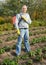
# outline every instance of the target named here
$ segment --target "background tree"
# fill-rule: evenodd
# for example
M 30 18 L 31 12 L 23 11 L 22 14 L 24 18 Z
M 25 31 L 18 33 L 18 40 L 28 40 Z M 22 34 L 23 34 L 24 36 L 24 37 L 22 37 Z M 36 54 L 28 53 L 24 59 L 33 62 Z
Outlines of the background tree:
M 28 7 L 28 11 L 32 19 L 41 19 L 46 20 L 46 0 L 13 0 L 15 1 L 11 0 L 6 0 L 6 3 L 1 6 L 0 11 L 0 15 L 5 16 L 11 16 L 20 12 L 21 10 L 22 5 L 26 4 Z

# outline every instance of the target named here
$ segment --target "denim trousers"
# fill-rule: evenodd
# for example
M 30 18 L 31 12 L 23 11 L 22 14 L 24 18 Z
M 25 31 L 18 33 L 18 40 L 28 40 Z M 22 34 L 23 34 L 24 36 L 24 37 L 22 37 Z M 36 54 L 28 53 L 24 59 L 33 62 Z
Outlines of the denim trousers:
M 30 50 L 29 37 L 29 29 L 20 29 L 20 36 L 19 34 L 16 46 L 16 54 L 19 55 L 20 55 L 21 51 L 21 46 L 23 38 L 24 38 L 24 43 L 26 52 L 29 52 Z

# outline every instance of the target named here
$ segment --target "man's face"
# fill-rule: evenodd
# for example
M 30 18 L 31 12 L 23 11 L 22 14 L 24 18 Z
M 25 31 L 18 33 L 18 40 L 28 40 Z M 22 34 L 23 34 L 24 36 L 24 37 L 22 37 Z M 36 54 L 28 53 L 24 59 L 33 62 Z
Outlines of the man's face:
M 25 13 L 27 12 L 27 6 L 25 4 L 22 8 L 22 12 Z

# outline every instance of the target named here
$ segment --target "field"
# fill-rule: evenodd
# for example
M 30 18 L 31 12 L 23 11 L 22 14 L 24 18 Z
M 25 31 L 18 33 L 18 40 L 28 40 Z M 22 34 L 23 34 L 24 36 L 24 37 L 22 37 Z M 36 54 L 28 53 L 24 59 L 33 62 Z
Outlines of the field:
M 12 30 L 8 31 L 10 30 L 6 31 L 0 31 L 0 65 L 46 65 L 46 26 L 43 26 L 39 27 L 30 27 L 29 32 L 30 30 L 30 35 L 29 39 L 30 43 L 31 51 L 30 53 L 26 53 L 25 51 L 24 42 L 22 44 L 22 51 L 20 57 L 16 57 L 15 55 L 15 51 L 17 39 L 18 35 L 17 36 L 16 30 Z
M 46 65 L 46 0 L 0 0 L 0 65 Z M 29 26 L 29 36 L 30 48 L 31 48 L 30 52 L 26 53 L 28 52 L 25 52 L 24 40 L 22 43 L 21 52 L 20 56 L 17 56 L 15 55 L 16 49 L 17 40 L 18 36 L 16 31 L 17 31 L 13 24 L 13 16 L 16 16 L 16 14 L 23 13 L 26 13 L 26 9 L 27 11 L 28 9 L 27 13 L 28 12 L 32 21 L 32 22 Z M 26 8 L 23 8 L 23 4 L 25 6 L 26 4 Z M 25 18 L 26 16 L 25 17 L 26 14 L 24 16 L 24 20 L 25 19 L 28 19 L 26 18 Z M 19 18 L 17 15 L 17 19 L 19 20 Z M 21 14 L 20 17 L 21 19 Z

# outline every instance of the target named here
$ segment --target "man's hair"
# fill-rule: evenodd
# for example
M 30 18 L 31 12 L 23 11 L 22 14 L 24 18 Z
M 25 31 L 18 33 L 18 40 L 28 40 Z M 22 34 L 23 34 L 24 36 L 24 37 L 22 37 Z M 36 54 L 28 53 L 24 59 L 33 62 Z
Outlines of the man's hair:
M 25 6 L 27 9 L 27 5 L 23 5 L 22 8 Z

